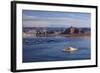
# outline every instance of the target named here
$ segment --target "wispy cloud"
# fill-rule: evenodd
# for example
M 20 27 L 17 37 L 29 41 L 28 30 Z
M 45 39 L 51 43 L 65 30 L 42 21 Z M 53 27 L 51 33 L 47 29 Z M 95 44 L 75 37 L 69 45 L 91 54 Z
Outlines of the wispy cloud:
M 41 17 L 38 15 L 39 16 L 34 15 L 36 16 L 23 14 L 23 20 L 22 18 L 23 22 L 23 26 L 26 27 L 67 27 L 71 26 L 80 27 L 86 27 L 84 26 L 89 27 L 90 27 L 90 19 L 78 19 L 74 17 L 73 19 L 74 14 L 73 16 L 72 14 L 72 17 Z

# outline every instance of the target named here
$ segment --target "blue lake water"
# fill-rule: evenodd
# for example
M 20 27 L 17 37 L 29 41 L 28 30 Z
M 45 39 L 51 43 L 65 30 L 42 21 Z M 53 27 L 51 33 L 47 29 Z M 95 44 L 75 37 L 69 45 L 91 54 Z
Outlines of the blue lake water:
M 65 61 L 70 60 L 82 60 L 91 59 L 91 49 L 90 45 L 91 47 L 90 42 L 91 42 L 89 37 L 39 37 L 37 38 L 23 38 L 23 62 L 38 62 L 53 61 L 62 61 L 67 60 Z M 66 52 L 62 50 L 69 47 L 79 48 L 78 49 L 78 50 L 74 52 Z

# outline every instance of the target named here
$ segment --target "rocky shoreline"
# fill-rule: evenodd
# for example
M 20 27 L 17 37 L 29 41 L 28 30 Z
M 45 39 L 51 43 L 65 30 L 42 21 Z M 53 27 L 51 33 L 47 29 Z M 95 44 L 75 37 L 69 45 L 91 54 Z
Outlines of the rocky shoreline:
M 85 37 L 83 36 L 89 37 L 92 35 L 88 33 L 89 34 L 64 34 L 61 36 L 70 37 Z

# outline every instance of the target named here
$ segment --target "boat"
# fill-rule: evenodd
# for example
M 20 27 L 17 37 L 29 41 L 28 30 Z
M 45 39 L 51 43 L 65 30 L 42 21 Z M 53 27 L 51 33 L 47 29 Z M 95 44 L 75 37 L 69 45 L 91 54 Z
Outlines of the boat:
M 73 52 L 79 50 L 77 48 L 69 47 L 67 48 L 66 48 L 62 51 L 69 52 Z

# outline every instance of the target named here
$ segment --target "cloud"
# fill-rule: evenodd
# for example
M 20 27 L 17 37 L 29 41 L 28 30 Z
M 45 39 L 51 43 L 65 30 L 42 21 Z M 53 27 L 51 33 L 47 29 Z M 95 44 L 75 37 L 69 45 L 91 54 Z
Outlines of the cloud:
M 36 17 L 38 16 L 33 16 L 23 15 L 23 26 L 26 27 L 66 27 L 73 26 L 77 27 L 75 26 L 80 27 L 78 26 L 83 27 L 85 27 L 83 26 L 89 27 L 90 22 L 89 24 L 90 21 L 88 20 L 84 20 L 72 18 L 66 17 L 58 17 L 60 18 L 54 17 L 38 17 L 40 16 Z

